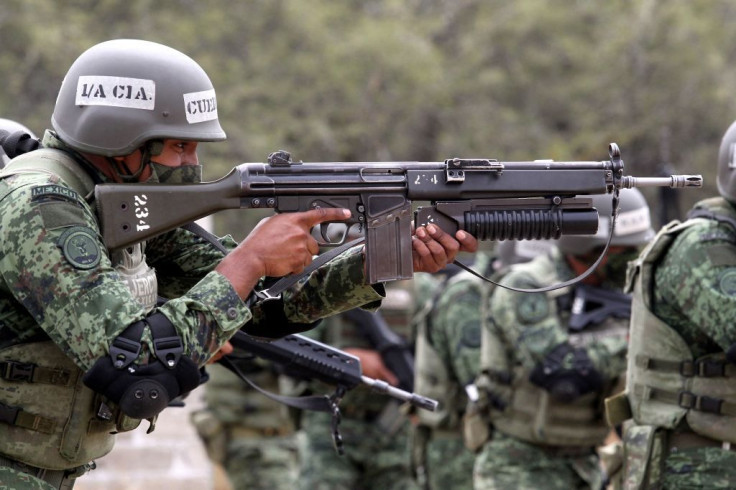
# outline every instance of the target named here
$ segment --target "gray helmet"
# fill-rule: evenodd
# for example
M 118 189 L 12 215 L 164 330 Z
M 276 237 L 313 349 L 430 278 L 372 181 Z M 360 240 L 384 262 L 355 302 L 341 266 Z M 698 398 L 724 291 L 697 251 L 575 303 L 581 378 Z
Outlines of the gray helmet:
M 536 257 L 545 253 L 553 247 L 557 240 L 505 240 L 498 243 L 496 249 L 497 259 L 494 265 L 497 268 L 503 267 L 515 264 L 528 262 Z
M 645 198 L 638 189 L 622 189 L 620 193 L 619 212 L 613 236 L 611 242 L 611 246 L 629 246 L 636 247 L 647 243 L 656 234 L 651 224 L 650 210 Z M 610 223 L 612 207 L 612 194 L 607 194 L 591 196 L 593 201 L 593 206 L 599 211 L 599 223 L 598 232 L 594 235 L 564 235 L 558 241 L 558 247 L 564 254 L 581 255 L 592 251 L 597 247 L 606 245 L 610 231 Z
M 736 121 L 730 125 L 722 139 L 719 151 L 718 160 L 718 164 L 717 185 L 720 195 L 731 202 L 736 202 Z
M 29 129 L 23 125 L 15 121 L 8 119 L 4 118 L 0 118 L 0 131 L 4 131 L 7 132 L 7 136 L 17 132 L 21 132 L 29 134 L 32 139 L 36 139 L 35 134 Z M 10 160 L 10 157 L 8 157 L 0 145 L 0 167 L 4 167 Z
M 76 150 L 106 156 L 118 156 L 130 154 L 149 140 L 167 138 L 200 141 L 220 141 L 227 138 L 218 121 L 215 91 L 207 74 L 194 60 L 179 51 L 160 44 L 139 40 L 120 39 L 97 44 L 80 55 L 68 71 L 58 94 L 51 122 L 60 139 Z

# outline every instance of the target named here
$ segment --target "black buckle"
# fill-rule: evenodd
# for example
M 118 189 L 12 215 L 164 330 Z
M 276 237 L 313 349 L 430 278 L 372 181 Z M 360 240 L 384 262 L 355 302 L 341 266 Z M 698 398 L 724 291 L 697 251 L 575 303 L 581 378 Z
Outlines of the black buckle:
M 699 396 L 687 391 L 681 391 L 678 395 L 678 404 L 681 408 L 692 409 L 708 413 L 721 414 L 721 408 L 723 403 L 722 399 L 713 398 L 708 396 Z
M 696 362 L 696 369 L 699 377 L 721 377 L 725 376 L 725 362 L 710 359 L 707 359 Z
M 14 361 L 7 361 L 3 362 L 0 362 L 0 377 L 9 381 L 31 381 L 32 379 L 35 364 L 29 363 L 22 363 Z
M 110 345 L 110 355 L 113 361 L 113 364 L 116 369 L 122 369 L 126 367 L 138 357 L 141 349 L 141 343 L 139 342 L 133 341 L 121 336 L 117 336 Z
M 17 418 L 20 408 L 7 405 L 0 403 L 0 422 L 5 423 L 10 425 L 14 425 Z
M 176 366 L 183 352 L 183 345 L 180 337 L 176 336 L 159 338 L 153 341 L 155 355 L 164 365 L 171 369 Z
M 686 377 L 692 377 L 696 375 L 697 371 L 696 364 L 692 361 L 681 361 L 679 370 L 681 376 Z
M 697 396 L 690 392 L 686 391 L 681 391 L 678 395 L 678 405 L 682 408 L 691 409 L 695 407 L 697 402 Z

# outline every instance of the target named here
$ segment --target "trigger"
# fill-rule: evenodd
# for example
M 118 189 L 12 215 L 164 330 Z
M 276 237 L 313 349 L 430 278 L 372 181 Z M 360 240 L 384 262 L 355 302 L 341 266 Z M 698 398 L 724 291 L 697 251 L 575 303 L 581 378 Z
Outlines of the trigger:
M 319 226 L 320 233 L 322 237 L 323 241 L 323 243 L 332 243 L 329 236 L 328 231 L 329 227 L 329 223 L 324 223 Z

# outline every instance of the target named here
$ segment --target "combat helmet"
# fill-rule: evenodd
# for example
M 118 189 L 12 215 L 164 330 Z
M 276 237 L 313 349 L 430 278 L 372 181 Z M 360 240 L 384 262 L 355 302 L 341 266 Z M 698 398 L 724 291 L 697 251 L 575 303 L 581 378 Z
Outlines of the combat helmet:
M 719 151 L 718 160 L 717 187 L 721 196 L 727 200 L 736 203 L 736 121 L 729 126 L 722 139 Z
M 611 240 L 611 246 L 629 246 L 636 247 L 646 243 L 656 234 L 651 224 L 650 210 L 645 198 L 639 190 L 635 189 L 621 189 L 620 194 L 619 211 L 613 236 Z M 609 237 L 612 206 L 612 196 L 608 194 L 592 195 L 593 205 L 599 212 L 599 226 L 596 235 L 564 235 L 557 241 L 559 249 L 565 254 L 576 255 L 583 255 L 605 245 Z
M 498 243 L 496 250 L 497 260 L 494 266 L 498 268 L 515 264 L 528 262 L 540 255 L 544 254 L 554 247 L 556 240 L 505 240 Z
M 193 59 L 175 49 L 156 43 L 142 40 L 120 39 L 103 42 L 90 48 L 80 55 L 67 72 L 58 94 L 51 122 L 59 138 L 75 150 L 110 157 L 130 154 L 149 140 L 174 139 L 201 141 L 221 141 L 227 137 L 219 124 L 215 91 L 207 74 Z

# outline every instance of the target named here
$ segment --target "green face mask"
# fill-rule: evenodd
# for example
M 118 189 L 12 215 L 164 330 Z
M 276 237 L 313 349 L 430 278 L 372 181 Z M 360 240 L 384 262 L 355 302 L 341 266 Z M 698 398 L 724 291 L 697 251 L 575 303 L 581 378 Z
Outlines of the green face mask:
M 202 183 L 202 165 L 184 165 L 177 167 L 172 167 L 164 165 L 151 161 L 152 175 L 148 182 L 153 183 L 181 184 Z

